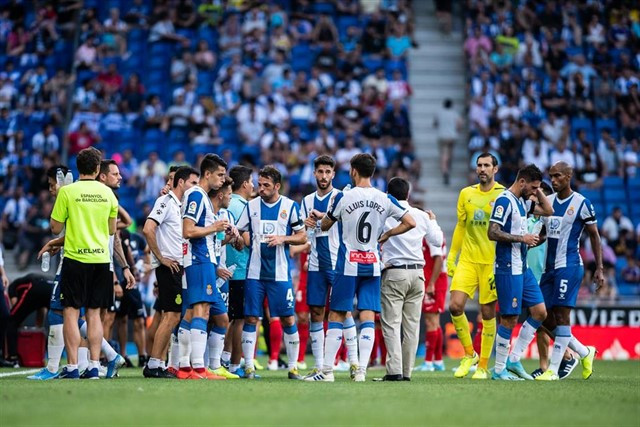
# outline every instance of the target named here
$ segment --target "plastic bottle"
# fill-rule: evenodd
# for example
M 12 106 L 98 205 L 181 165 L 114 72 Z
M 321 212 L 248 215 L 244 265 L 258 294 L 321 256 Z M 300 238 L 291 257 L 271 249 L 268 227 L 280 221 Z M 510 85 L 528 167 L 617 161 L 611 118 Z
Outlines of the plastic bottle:
M 307 237 L 310 239 L 315 237 L 315 227 L 311 228 L 308 228 L 307 231 Z
M 226 280 L 220 277 L 216 280 L 216 287 L 219 289 L 223 286 L 226 281 Z M 237 266 L 235 265 L 237 264 L 234 264 L 229 267 L 226 268 L 229 272 L 233 275 Z M 220 266 L 223 268 L 225 268 L 226 267 L 224 266 Z
M 41 270 L 44 272 L 48 272 L 50 268 L 50 261 L 51 257 L 49 252 L 44 252 L 41 258 Z
M 56 181 L 58 186 L 60 187 L 64 185 L 64 175 L 61 169 L 57 169 L 56 176 Z
M 73 176 L 71 171 L 68 171 L 64 179 L 64 185 L 68 185 L 73 183 Z

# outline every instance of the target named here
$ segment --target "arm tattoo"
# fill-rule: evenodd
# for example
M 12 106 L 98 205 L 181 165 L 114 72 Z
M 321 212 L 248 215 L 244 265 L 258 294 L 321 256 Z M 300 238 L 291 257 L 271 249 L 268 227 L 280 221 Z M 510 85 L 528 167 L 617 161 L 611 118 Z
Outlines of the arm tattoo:
M 522 236 L 517 235 L 513 235 L 505 232 L 501 229 L 499 224 L 494 222 L 490 222 L 488 233 L 489 239 L 494 241 L 506 243 L 517 243 L 521 242 Z

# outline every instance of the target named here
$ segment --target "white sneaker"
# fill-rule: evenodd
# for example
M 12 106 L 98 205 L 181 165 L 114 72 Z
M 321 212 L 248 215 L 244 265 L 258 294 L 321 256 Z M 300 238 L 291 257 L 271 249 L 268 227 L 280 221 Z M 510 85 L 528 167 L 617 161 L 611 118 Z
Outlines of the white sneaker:
M 326 373 L 322 371 L 318 371 L 313 375 L 311 375 L 304 377 L 304 381 L 315 382 L 319 381 L 322 382 L 334 382 L 335 380 L 333 372 L 330 372 Z
M 272 371 L 277 371 L 278 369 L 278 360 L 271 360 L 268 362 L 267 369 L 267 370 Z
M 307 363 L 303 361 L 304 362 L 297 362 L 297 368 L 300 370 L 307 370 L 308 368 Z
M 358 382 L 365 382 L 366 380 L 366 371 L 364 370 L 359 369 L 356 373 L 354 377 L 353 381 Z
M 350 366 L 347 362 L 340 360 L 337 365 L 334 366 L 334 370 L 340 372 L 346 372 L 350 370 Z

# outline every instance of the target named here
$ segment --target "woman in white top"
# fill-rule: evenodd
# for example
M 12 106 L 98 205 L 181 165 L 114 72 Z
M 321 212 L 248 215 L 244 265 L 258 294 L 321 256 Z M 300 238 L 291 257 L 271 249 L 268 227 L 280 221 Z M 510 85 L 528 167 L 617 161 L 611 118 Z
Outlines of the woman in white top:
M 438 140 L 440 148 L 441 160 L 441 169 L 445 186 L 449 184 L 449 174 L 451 163 L 454 144 L 458 138 L 458 133 L 461 129 L 462 125 L 462 121 L 459 114 L 451 108 L 453 104 L 451 99 L 445 99 L 443 103 L 443 108 L 437 113 L 434 124 L 438 131 Z

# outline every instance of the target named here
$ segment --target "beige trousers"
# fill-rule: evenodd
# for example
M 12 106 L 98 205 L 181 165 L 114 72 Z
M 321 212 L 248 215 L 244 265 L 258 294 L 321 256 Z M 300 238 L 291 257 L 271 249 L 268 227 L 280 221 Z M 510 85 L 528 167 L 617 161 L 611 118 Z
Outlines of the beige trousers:
M 387 350 L 386 370 L 388 375 L 400 375 L 410 378 L 415 361 L 419 338 L 421 311 L 424 294 L 424 274 L 422 269 L 416 270 L 391 269 L 383 271 L 381 290 L 381 326 Z

